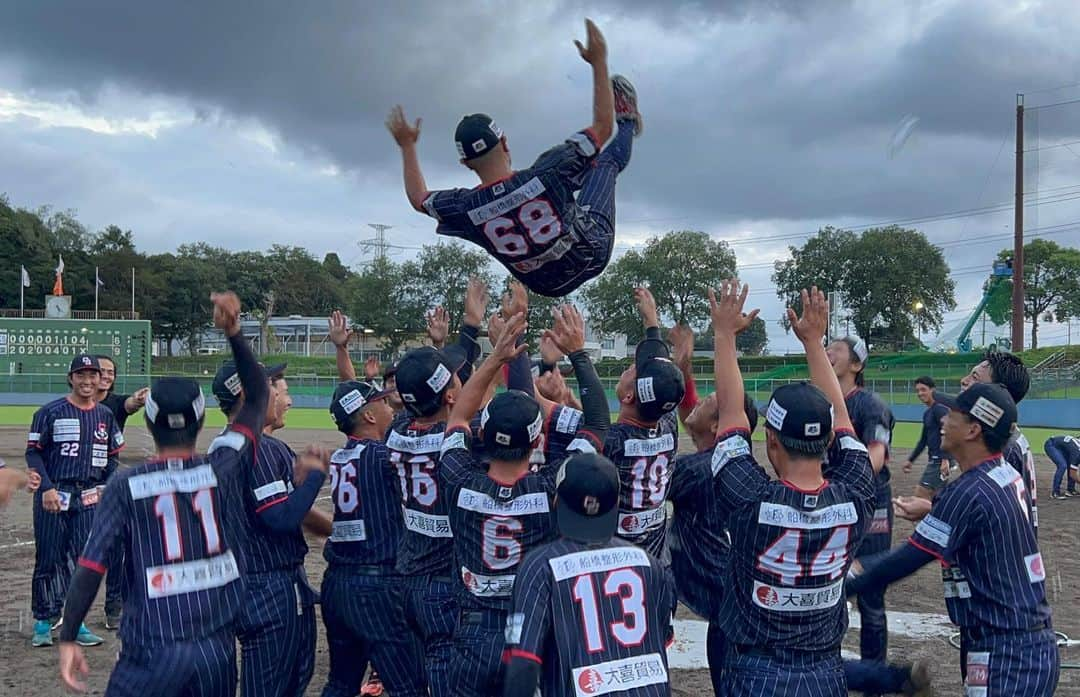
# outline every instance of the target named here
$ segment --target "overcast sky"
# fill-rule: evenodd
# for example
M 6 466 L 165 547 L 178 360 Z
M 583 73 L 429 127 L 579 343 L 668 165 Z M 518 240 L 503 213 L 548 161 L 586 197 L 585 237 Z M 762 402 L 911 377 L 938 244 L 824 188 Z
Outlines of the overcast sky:
M 624 250 L 671 229 L 699 229 L 731 242 L 768 324 L 773 352 L 798 346 L 774 321 L 782 314 L 764 263 L 787 256 L 787 248 L 825 224 L 844 226 L 924 218 L 1009 203 L 1013 193 L 1015 93 L 1026 92 L 1029 107 L 1080 99 L 1080 5 L 1070 0 L 879 2 L 792 0 L 668 3 L 631 1 L 520 3 L 468 0 L 456 2 L 53 2 L 9 3 L 0 27 L 0 188 L 17 206 L 73 208 L 92 230 L 112 223 L 133 231 L 139 248 L 157 253 L 191 240 L 237 248 L 265 248 L 274 243 L 305 245 L 318 256 L 336 250 L 347 264 L 364 261 L 357 241 L 371 236 L 367 223 L 386 223 L 403 259 L 435 238 L 433 222 L 411 210 L 402 191 L 398 150 L 382 125 L 389 107 L 400 101 L 409 116 L 424 117 L 420 157 L 431 188 L 473 185 L 472 175 L 458 165 L 451 133 L 462 113 L 493 113 L 509 137 L 516 164 L 523 164 L 590 121 L 590 72 L 572 47 L 588 14 L 607 35 L 612 71 L 626 73 L 637 86 L 647 127 L 618 186 L 617 244 Z M 1030 111 L 1028 184 L 1040 206 L 1027 208 L 1027 229 L 1044 228 L 1058 243 L 1080 244 L 1080 183 L 1080 103 Z M 994 254 L 1011 243 L 1012 209 L 912 223 L 944 248 L 959 288 L 952 324 L 971 312 Z M 1065 326 L 1048 326 L 1045 343 L 1065 343 Z M 906 141 L 895 135 L 917 118 Z

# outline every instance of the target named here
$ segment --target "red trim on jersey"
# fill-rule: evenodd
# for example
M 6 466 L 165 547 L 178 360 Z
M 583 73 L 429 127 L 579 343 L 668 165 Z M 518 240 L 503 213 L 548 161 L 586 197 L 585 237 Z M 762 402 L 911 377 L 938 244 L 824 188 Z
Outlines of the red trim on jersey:
M 102 575 L 106 574 L 107 570 L 107 567 L 97 562 L 81 557 L 78 560 L 78 565 Z
M 675 643 L 675 638 L 673 634 L 665 643 L 665 648 L 668 649 Z
M 785 486 L 795 491 L 800 493 L 814 495 L 819 494 L 828 486 L 829 482 L 826 478 L 823 483 L 813 490 L 801 488 L 786 480 L 781 479 L 780 482 Z
M 544 664 L 541 658 L 535 654 L 521 649 L 512 648 L 505 651 L 508 658 L 520 658 L 534 662 L 540 665 Z
M 254 444 L 257 442 L 255 434 L 244 424 L 234 423 L 229 424 L 230 429 L 244 436 Z
M 852 428 L 840 428 L 835 430 L 835 434 L 838 438 L 841 435 L 846 435 L 857 438 L 857 436 Z
M 120 447 L 110 451 L 108 453 L 109 456 L 115 455 L 117 454 L 124 449 L 125 445 L 121 445 Z
M 648 422 L 642 421 L 628 417 L 620 416 L 617 421 L 617 423 L 630 425 L 645 428 L 654 428 L 660 421 Z
M 284 502 L 288 500 L 288 496 L 284 496 L 263 504 L 256 509 L 255 512 L 257 514 L 276 504 Z
M 853 389 L 846 394 L 844 396 L 845 401 L 851 397 L 853 395 L 858 392 L 862 389 L 860 386 L 855 386 Z
M 744 426 L 732 426 L 726 428 L 723 430 L 718 432 L 715 441 L 717 443 L 731 435 L 741 435 L 745 437 L 749 436 L 748 429 Z
M 912 538 L 908 538 L 908 543 L 921 550 L 931 555 L 939 560 L 943 566 L 948 567 L 949 563 L 945 560 L 941 554 L 920 544 Z
M 594 433 L 587 429 L 583 428 L 578 431 L 576 435 L 584 437 L 591 442 L 598 452 L 602 451 L 604 444 L 602 440 Z

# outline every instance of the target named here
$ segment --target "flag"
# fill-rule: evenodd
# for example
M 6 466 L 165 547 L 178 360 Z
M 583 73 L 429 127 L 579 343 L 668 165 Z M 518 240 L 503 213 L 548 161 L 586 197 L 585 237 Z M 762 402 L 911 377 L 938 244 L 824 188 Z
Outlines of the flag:
M 63 258 L 62 260 L 62 255 L 58 255 L 59 259 L 58 267 L 57 265 L 56 270 L 56 274 L 62 274 L 65 268 Z
M 25 267 L 21 267 L 21 282 L 23 287 L 30 287 L 30 278 L 28 273 Z
M 102 287 L 106 286 L 105 285 L 103 281 L 100 277 L 97 267 L 95 269 L 96 282 L 97 286 Z

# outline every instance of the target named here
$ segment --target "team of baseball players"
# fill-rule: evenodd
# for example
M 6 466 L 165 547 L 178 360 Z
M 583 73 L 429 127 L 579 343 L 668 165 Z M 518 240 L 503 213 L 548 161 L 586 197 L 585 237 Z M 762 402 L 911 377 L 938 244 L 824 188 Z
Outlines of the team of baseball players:
M 358 380 L 347 350 L 349 331 L 340 313 L 329 319 L 341 379 L 328 410 L 345 443 L 332 454 L 312 445 L 299 456 L 276 436 L 290 404 L 284 366 L 259 365 L 239 330 L 240 301 L 232 293 L 212 294 L 215 325 L 227 335 L 233 356 L 215 375 L 212 391 L 229 422 L 203 456 L 195 448 L 208 405 L 197 382 L 165 377 L 131 396 L 111 394 L 116 367 L 103 357 L 77 356 L 68 371 L 71 393 L 36 412 L 27 445 L 37 554 L 32 584 L 35 646 L 51 645 L 58 629 L 61 681 L 77 691 L 88 668 L 81 647 L 102 643 L 83 622 L 107 573 L 106 627 L 119 626 L 122 647 L 107 690 L 108 695 L 228 695 L 304 695 L 314 671 L 317 602 L 325 625 L 330 666 L 322 695 L 468 696 L 670 695 L 667 653 L 679 600 L 708 621 L 708 661 L 717 695 L 924 694 L 930 683 L 925 664 L 888 664 L 885 588 L 933 560 L 940 561 L 947 612 L 960 629 L 960 667 L 968 695 L 1052 695 L 1059 662 L 1038 543 L 1034 466 L 1030 446 L 1016 427 L 1018 403 L 1028 391 L 1027 372 L 1014 356 L 990 354 L 970 372 L 959 396 L 934 395 L 932 378 L 919 381 L 930 462 L 915 495 L 893 498 L 888 465 L 894 419 L 882 400 L 862 387 L 869 347 L 854 336 L 824 344 L 828 313 L 824 294 L 810 287 L 787 319 L 805 349 L 811 381 L 777 388 L 760 411 L 769 471 L 756 461 L 750 441 L 760 413 L 742 386 L 734 340 L 758 314 L 744 311 L 748 288 L 733 280 L 710 292 L 715 388 L 702 399 L 690 370 L 693 336 L 678 326 L 664 342 L 654 299 L 645 288 L 632 291 L 645 334 L 615 388 L 617 420 L 586 351 L 583 318 L 572 305 L 560 305 L 539 342 L 540 364 L 535 373 L 525 339 L 528 291 L 562 297 L 604 270 L 614 243 L 614 184 L 643 125 L 630 81 L 608 75 L 604 37 L 587 21 L 587 40 L 577 48 L 594 73 L 594 122 L 523 170 L 512 170 L 506 138 L 488 115 L 465 116 L 454 135 L 461 161 L 481 179 L 479 188 L 428 192 L 415 154 L 419 129 L 396 107 L 387 124 L 403 153 L 406 194 L 413 207 L 438 219 L 438 231 L 483 245 L 517 279 L 486 326 L 492 352 L 477 365 L 488 290 L 470 281 L 458 341 L 447 345 L 445 313 L 432 315 L 432 346 L 412 349 L 377 384 L 377 363 Z M 141 408 L 157 453 L 143 464 L 117 470 L 124 420 Z M 1055 499 L 1067 470 L 1071 493 L 1080 461 L 1080 447 L 1068 437 L 1045 445 L 1057 465 Z M 305 531 L 325 540 L 326 571 L 318 593 L 307 580 Z M 861 614 L 860 661 L 840 660 L 850 594 Z M 892 547 L 894 514 L 919 522 L 909 541 Z M 333 517 L 312 508 L 328 479 Z M 573 369 L 577 398 L 556 365 L 565 358 Z M 680 420 L 696 452 L 678 454 Z M 24 482 L 0 468 L 0 490 Z

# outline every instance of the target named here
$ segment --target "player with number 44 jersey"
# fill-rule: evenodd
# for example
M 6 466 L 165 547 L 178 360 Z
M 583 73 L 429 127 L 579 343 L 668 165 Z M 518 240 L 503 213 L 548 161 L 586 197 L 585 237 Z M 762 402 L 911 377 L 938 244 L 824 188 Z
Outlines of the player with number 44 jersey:
M 406 193 L 413 208 L 438 220 L 437 234 L 461 238 L 482 246 L 532 291 L 551 297 L 567 296 L 586 281 L 599 275 L 609 262 L 614 244 L 615 205 L 614 198 L 616 178 L 630 161 L 633 137 L 642 130 L 635 89 L 625 77 L 617 76 L 609 80 L 605 39 L 592 22 L 587 20 L 587 43 L 577 45 L 582 57 L 593 69 L 593 124 L 542 154 L 529 168 L 513 171 L 507 140 L 493 119 L 484 113 L 465 116 L 456 128 L 455 141 L 462 164 L 476 173 L 482 183 L 478 188 L 428 191 L 419 163 L 416 148 L 421 122 L 408 123 L 400 106 L 393 110 L 386 124 L 402 151 Z

